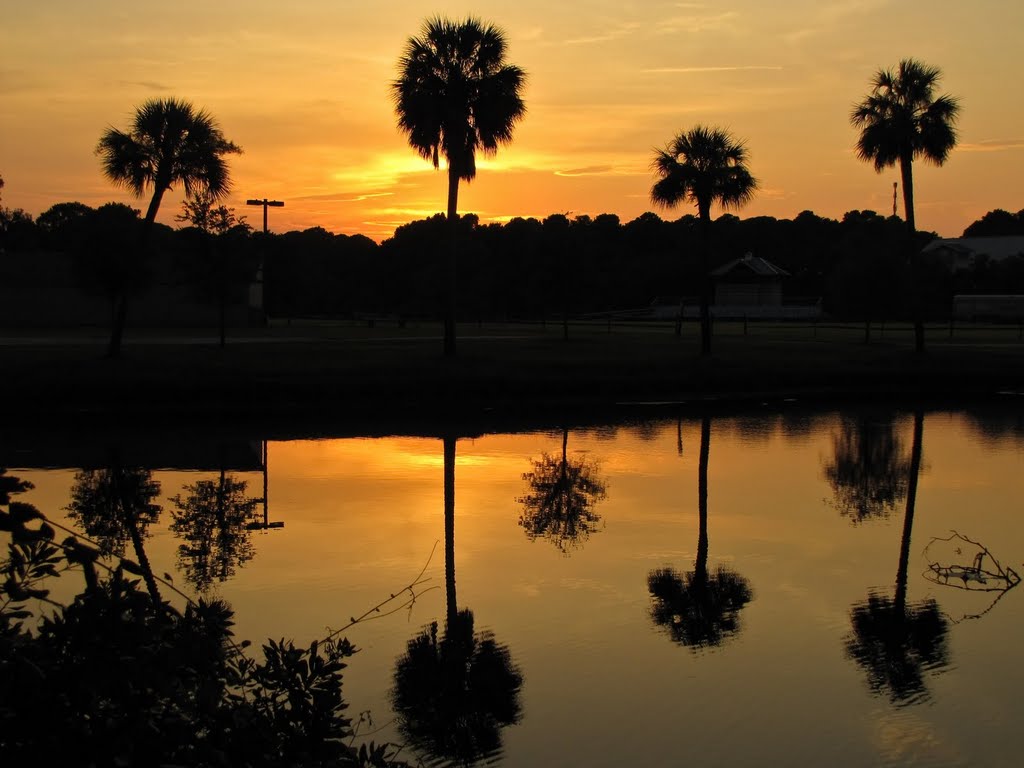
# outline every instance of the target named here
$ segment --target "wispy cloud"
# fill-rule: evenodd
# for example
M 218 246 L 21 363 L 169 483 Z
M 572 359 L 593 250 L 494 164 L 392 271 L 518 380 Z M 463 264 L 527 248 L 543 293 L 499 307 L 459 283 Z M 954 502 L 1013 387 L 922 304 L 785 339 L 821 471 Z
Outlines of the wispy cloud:
M 1019 138 L 1015 139 L 1006 139 L 1000 140 L 992 139 L 971 143 L 967 143 L 958 145 L 957 149 L 961 151 L 972 152 L 994 152 L 1011 150 L 1024 149 L 1024 138 Z
M 292 199 L 306 201 L 315 201 L 345 203 L 362 202 L 370 199 L 390 196 L 394 194 L 393 192 L 379 192 L 375 193 L 329 193 L 300 196 Z
M 612 26 L 608 29 L 598 34 L 563 40 L 560 44 L 573 45 L 584 45 L 607 42 L 620 39 L 632 34 L 643 26 L 638 22 L 623 22 Z
M 150 91 L 165 92 L 172 90 L 172 87 L 163 83 L 152 81 L 127 81 L 123 80 L 119 82 L 123 85 L 138 86 Z
M 687 13 L 667 18 L 656 23 L 656 33 L 661 35 L 687 33 L 699 33 L 718 30 L 737 28 L 740 15 L 733 10 L 715 14 Z M 679 6 L 687 10 L 700 10 L 695 6 Z
M 775 187 L 762 187 L 756 191 L 757 196 L 763 199 L 774 200 L 784 200 L 793 197 L 792 193 L 788 192 L 784 189 Z
M 601 175 L 610 174 L 614 168 L 610 165 L 594 165 L 585 167 L 562 170 L 557 170 L 553 173 L 558 176 L 571 177 Z
M 604 176 L 633 176 L 647 172 L 647 168 L 638 166 L 634 164 L 620 164 L 605 164 L 585 166 L 567 169 L 556 167 L 551 171 L 555 176 L 570 178 Z M 531 170 L 543 171 L 542 168 L 537 167 Z
M 784 67 L 776 65 L 748 65 L 746 66 L 712 66 L 678 67 L 650 68 L 641 70 L 644 74 L 680 74 L 703 73 L 731 72 L 744 71 L 781 71 Z

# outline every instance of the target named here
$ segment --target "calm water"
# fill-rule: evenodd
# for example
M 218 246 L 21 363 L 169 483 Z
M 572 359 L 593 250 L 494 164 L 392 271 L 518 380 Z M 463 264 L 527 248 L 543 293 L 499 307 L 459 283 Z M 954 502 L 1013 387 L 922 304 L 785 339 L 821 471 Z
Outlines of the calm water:
M 155 570 L 193 592 L 197 582 L 234 605 L 241 638 L 290 637 L 307 644 L 402 589 L 426 568 L 413 605 L 352 627 L 346 634 L 360 648 L 345 675 L 350 714 L 369 713 L 360 731 L 369 739 L 410 742 L 427 762 L 460 750 L 503 765 L 912 765 L 1017 766 L 1024 751 L 1021 640 L 1024 635 L 1024 589 L 1005 589 L 1024 568 L 1024 430 L 1019 409 L 984 413 L 871 410 L 653 421 L 637 424 L 447 440 L 403 437 L 269 442 L 266 479 L 260 467 L 261 445 L 160 445 L 148 451 L 153 467 L 161 510 L 148 530 L 147 549 Z M 267 480 L 267 519 L 284 527 L 223 535 L 193 515 L 197 489 L 218 487 L 222 462 L 225 482 L 245 481 L 235 499 L 260 498 Z M 37 485 L 24 499 L 57 518 L 91 480 L 73 467 L 42 470 L 23 465 L 61 464 L 57 448 L 45 460 L 28 452 L 13 473 Z M 443 686 L 428 626 L 436 621 L 436 643 L 463 661 L 474 638 L 472 702 Z M 264 507 L 238 505 L 262 522 Z

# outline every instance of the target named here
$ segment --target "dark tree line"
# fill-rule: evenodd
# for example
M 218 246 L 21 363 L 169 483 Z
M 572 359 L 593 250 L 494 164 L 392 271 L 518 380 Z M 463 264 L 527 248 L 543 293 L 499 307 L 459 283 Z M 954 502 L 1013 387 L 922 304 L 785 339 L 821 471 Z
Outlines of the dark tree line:
M 132 244 L 141 221 L 137 211 L 117 203 L 94 208 L 73 202 L 55 205 L 33 221 L 26 213 L 4 231 L 5 259 L 15 259 L 18 252 L 69 254 L 79 289 L 117 304 L 121 292 L 144 294 L 151 286 L 149 266 L 155 258 L 172 264 L 176 281 L 192 285 L 199 300 L 244 305 L 249 286 L 262 268 L 265 309 L 272 318 L 300 316 L 442 318 L 447 291 L 438 265 L 447 259 L 450 233 L 441 215 L 399 226 L 392 237 L 379 244 L 362 235 L 333 234 L 322 228 L 267 235 L 253 231 L 241 220 L 220 228 L 154 226 L 149 254 L 142 259 Z M 559 213 L 542 220 L 517 218 L 505 223 L 481 224 L 473 214 L 459 217 L 459 317 L 461 321 L 567 320 L 579 316 L 648 307 L 655 298 L 686 298 L 696 304 L 701 281 L 699 220 L 691 214 L 669 222 L 650 211 L 626 223 L 613 214 L 570 218 Z M 837 221 L 805 211 L 792 219 L 720 217 L 711 226 L 712 268 L 750 252 L 777 264 L 789 273 L 784 289 L 787 300 L 821 301 L 825 313 L 840 319 L 908 319 L 907 293 L 910 277 L 904 256 L 905 230 L 902 220 L 868 211 L 850 211 Z M 953 294 L 963 292 L 1024 292 L 1024 256 L 996 262 L 981 259 L 970 269 L 952 273 L 940 264 L 919 260 L 920 290 L 928 319 L 948 318 Z M 993 210 L 966 230 L 969 235 L 1010 234 L 1024 227 L 1022 215 Z M 932 233 L 918 233 L 919 247 L 936 237 Z

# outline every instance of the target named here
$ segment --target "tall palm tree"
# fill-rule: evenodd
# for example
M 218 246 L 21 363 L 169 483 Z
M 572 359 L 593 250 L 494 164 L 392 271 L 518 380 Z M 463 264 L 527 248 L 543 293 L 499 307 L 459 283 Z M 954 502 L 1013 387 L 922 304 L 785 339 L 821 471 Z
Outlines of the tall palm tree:
M 959 99 L 947 95 L 935 96 L 935 90 L 942 75 L 941 70 L 913 59 L 903 59 L 895 70 L 882 69 L 875 74 L 868 97 L 852 109 L 850 120 L 854 127 L 861 129 L 856 150 L 860 159 L 872 162 L 878 173 L 890 166 L 899 165 L 903 186 L 903 197 L 908 234 L 907 259 L 912 272 L 916 262 L 914 200 L 912 166 L 914 159 L 921 158 L 941 167 L 958 140 L 955 126 L 960 110 Z M 915 288 L 913 303 L 916 350 L 924 351 L 924 333 L 920 298 Z
M 447 213 L 451 239 L 448 262 L 444 355 L 454 355 L 457 286 L 456 225 L 459 181 L 472 181 L 476 174 L 476 151 L 492 157 L 500 145 L 511 143 L 514 126 L 524 117 L 526 109 L 521 94 L 527 78 L 523 70 L 505 62 L 506 40 L 501 29 L 471 17 L 457 23 L 439 16 L 426 20 L 419 37 L 410 37 L 399 61 L 399 77 L 390 85 L 399 127 L 415 150 L 438 169 L 442 154 L 448 165 L 448 194 Z
M 651 188 L 651 198 L 654 203 L 666 207 L 672 207 L 683 201 L 693 202 L 698 208 L 701 240 L 701 350 L 704 355 L 711 354 L 710 302 L 711 298 L 710 245 L 711 205 L 716 202 L 726 209 L 740 207 L 752 198 L 759 184 L 747 167 L 748 155 L 743 143 L 734 139 L 727 130 L 698 125 L 688 131 L 681 132 L 663 149 L 657 149 L 651 166 L 659 178 Z M 675 333 L 681 334 L 681 311 Z
M 139 198 L 149 189 L 152 193 L 140 236 L 140 253 L 145 251 L 163 195 L 176 184 L 180 184 L 187 198 L 203 193 L 220 200 L 230 191 L 231 183 L 225 155 L 241 153 L 241 149 L 226 138 L 216 121 L 209 113 L 196 109 L 187 101 L 169 98 L 147 100 L 136 111 L 129 130 L 123 131 L 110 127 L 102 135 L 95 150 L 101 159 L 103 173 L 113 184 L 127 189 Z M 115 357 L 119 354 L 127 309 L 127 296 L 121 296 L 117 305 L 108 354 Z

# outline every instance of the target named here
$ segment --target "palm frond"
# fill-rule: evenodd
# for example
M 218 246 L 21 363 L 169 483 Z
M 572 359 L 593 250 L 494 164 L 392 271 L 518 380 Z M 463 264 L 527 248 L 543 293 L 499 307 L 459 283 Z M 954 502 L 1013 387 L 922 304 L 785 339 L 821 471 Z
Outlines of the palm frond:
M 398 63 L 399 77 L 390 86 L 399 129 L 420 156 L 438 166 L 442 154 L 459 178 L 468 181 L 475 176 L 477 150 L 489 156 L 495 154 L 500 146 L 511 142 L 515 126 L 525 116 L 526 108 L 521 95 L 526 79 L 524 70 L 504 62 L 507 45 L 502 30 L 472 17 L 456 22 L 439 16 L 426 19 L 418 37 L 410 38 Z
M 725 208 L 739 207 L 752 199 L 758 184 L 747 168 L 748 154 L 744 144 L 734 138 L 724 129 L 698 125 L 691 129 L 677 134 L 664 149 L 655 150 L 651 166 L 658 178 L 651 190 L 651 201 L 663 207 L 671 207 L 686 200 L 695 204 L 702 216 L 709 213 L 711 204 L 717 201 Z
M 941 166 L 957 141 L 955 124 L 959 111 L 959 100 L 950 96 L 933 96 L 941 78 L 941 70 L 913 59 L 903 59 L 895 70 L 879 69 L 871 83 L 872 90 L 866 98 L 851 109 L 850 122 L 861 131 L 856 146 L 859 159 L 872 162 L 878 172 L 905 160 L 920 157 Z
M 187 197 L 207 192 L 216 200 L 224 197 L 230 189 L 230 177 L 225 155 L 241 153 L 241 148 L 225 138 L 213 115 L 203 110 L 197 110 L 187 101 L 169 98 L 148 100 L 138 107 L 133 117 L 130 130 L 126 132 L 111 128 L 103 133 L 95 151 L 100 156 L 104 175 L 116 185 L 126 187 L 139 197 L 149 187 L 158 195 L 180 182 Z

